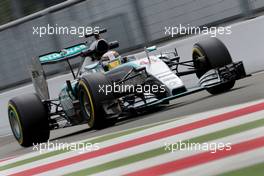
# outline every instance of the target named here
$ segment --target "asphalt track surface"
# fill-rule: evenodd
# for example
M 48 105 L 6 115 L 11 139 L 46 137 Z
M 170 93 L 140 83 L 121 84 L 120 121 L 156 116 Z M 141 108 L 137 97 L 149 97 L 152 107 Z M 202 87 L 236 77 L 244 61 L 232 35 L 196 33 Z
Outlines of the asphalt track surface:
M 97 136 L 131 128 L 163 121 L 168 120 L 174 118 L 184 118 L 185 115 L 188 115 L 220 108 L 264 98 L 264 73 L 258 73 L 237 82 L 236 86 L 230 91 L 226 93 L 214 96 L 211 95 L 205 91 L 191 95 L 172 101 L 168 106 L 163 109 L 156 110 L 147 114 L 144 114 L 140 116 L 126 119 L 120 119 L 118 123 L 114 126 L 109 128 L 97 131 L 93 130 L 89 130 L 86 125 L 77 126 L 58 130 L 52 131 L 51 136 L 51 140 L 62 142 L 72 142 L 87 139 L 91 137 Z M 31 152 L 33 148 L 21 148 L 11 135 L 5 137 L 1 137 L 0 146 L 0 158 L 4 158 L 12 156 L 15 156 Z
M 68 142 L 68 143 L 85 139 L 92 137 L 132 128 L 163 121 L 174 118 L 184 118 L 184 116 L 197 113 L 234 105 L 264 98 L 264 73 L 257 73 L 250 77 L 238 81 L 233 89 L 229 92 L 215 96 L 211 95 L 205 91 L 174 100 L 167 107 L 132 118 L 120 119 L 118 123 L 115 126 L 105 129 L 99 131 L 89 130 L 86 125 L 77 126 L 58 130 L 51 132 L 51 140 L 65 143 Z M 33 148 L 21 148 L 10 133 L 10 128 L 8 124 L 6 109 L 6 102 L 12 97 L 24 93 L 32 92 L 33 90 L 32 85 L 27 86 L 8 91 L 0 94 L 0 112 L 1 116 L 0 133 L 0 159 L 12 156 L 16 156 L 31 152 Z M 245 50 L 243 43 L 237 43 L 234 46 L 231 41 L 240 41 L 235 39 L 244 31 L 236 31 L 231 37 L 222 38 L 229 48 L 234 60 L 240 60 L 237 58 L 242 58 L 246 63 L 246 69 L 248 73 L 263 69 L 263 62 L 258 63 L 260 55 L 257 53 L 263 52 L 259 47 L 252 47 Z M 189 38 L 177 43 L 180 50 L 180 55 L 184 58 L 189 58 L 191 51 L 191 45 L 202 37 L 201 36 Z M 59 89 L 64 81 L 70 78 L 68 74 L 50 79 L 49 81 L 51 96 L 54 97 L 58 94 Z M 187 85 L 192 85 L 198 80 L 188 76 L 184 80 Z M 241 56 L 244 51 L 247 55 L 252 55 L 250 62 Z M 242 30 L 242 27 L 233 27 L 235 32 L 238 28 Z M 172 48 L 172 43 L 168 45 L 165 48 Z M 258 25 L 261 23 L 254 22 Z M 244 21 L 242 25 L 246 25 Z M 263 37 L 258 39 L 263 40 Z M 236 48 L 243 48 L 241 50 Z

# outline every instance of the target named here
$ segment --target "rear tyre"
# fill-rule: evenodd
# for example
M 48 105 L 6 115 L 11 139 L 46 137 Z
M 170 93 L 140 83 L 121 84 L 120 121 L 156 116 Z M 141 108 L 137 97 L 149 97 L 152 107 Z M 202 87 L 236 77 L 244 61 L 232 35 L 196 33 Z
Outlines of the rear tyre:
M 20 96 L 16 97 L 10 100 L 8 104 L 8 113 L 10 125 L 14 136 L 21 146 L 26 147 L 41 143 L 48 141 L 50 135 L 49 122 L 48 113 L 46 108 L 39 97 L 35 94 L 27 94 Z
M 82 115 L 87 122 L 90 128 L 98 129 L 105 128 L 111 126 L 115 124 L 117 120 L 117 116 L 116 118 L 106 118 L 107 115 L 106 115 L 104 110 L 102 106 L 102 102 L 105 101 L 110 100 L 108 101 L 114 100 L 114 96 L 110 93 L 106 95 L 105 92 L 103 92 L 99 91 L 99 88 L 110 84 L 106 77 L 103 74 L 99 73 L 93 73 L 95 74 L 87 75 L 83 76 L 82 78 L 79 82 L 79 92 L 78 94 L 80 102 Z
M 199 42 L 194 45 L 192 55 L 194 63 L 194 67 L 200 71 L 195 72 L 198 78 L 199 78 L 205 74 L 205 73 L 211 69 L 212 69 L 225 66 L 232 63 L 232 59 L 228 50 L 224 44 L 218 39 L 216 38 L 210 38 Z M 212 94 L 218 94 L 229 91 L 229 90 L 233 88 L 235 84 L 235 80 L 230 81 L 207 89 L 208 92 Z

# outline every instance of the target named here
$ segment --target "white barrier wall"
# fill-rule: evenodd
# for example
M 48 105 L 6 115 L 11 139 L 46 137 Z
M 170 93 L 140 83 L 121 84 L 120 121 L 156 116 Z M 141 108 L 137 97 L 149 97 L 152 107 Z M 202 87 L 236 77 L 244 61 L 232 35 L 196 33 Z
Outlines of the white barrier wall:
M 0 31 L 0 89 L 8 86 L 15 85 L 29 79 L 29 75 L 27 70 L 27 66 L 31 58 L 49 52 L 78 43 L 85 40 L 74 36 L 46 36 L 40 37 L 36 35 L 32 35 L 33 31 L 33 26 L 48 26 L 46 24 L 62 26 L 81 26 L 85 25 L 92 26 L 101 26 L 109 29 L 109 32 L 105 35 L 108 40 L 120 40 L 120 49 L 128 49 L 135 46 L 144 44 L 145 40 L 151 41 L 164 38 L 165 26 L 176 26 L 181 23 L 199 26 L 214 23 L 219 23 L 226 19 L 227 20 L 232 19 L 244 13 L 243 12 L 240 0 L 165 0 L 89 0 L 52 13 Z M 263 0 L 255 0 L 252 6 L 255 10 L 264 7 Z M 47 71 L 51 72 L 62 71 L 61 66 L 54 65 Z

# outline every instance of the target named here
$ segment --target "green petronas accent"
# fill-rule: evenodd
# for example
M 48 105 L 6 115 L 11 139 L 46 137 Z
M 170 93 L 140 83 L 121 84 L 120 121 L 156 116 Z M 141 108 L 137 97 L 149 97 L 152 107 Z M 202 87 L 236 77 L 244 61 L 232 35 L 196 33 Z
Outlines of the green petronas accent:
M 219 176 L 250 176 L 248 175 L 257 176 L 263 176 L 264 174 L 264 163 L 260 163 L 255 165 L 254 165 L 243 168 L 236 170 L 225 173 L 219 174 Z
M 55 52 L 40 56 L 39 59 L 39 60 L 41 63 L 42 64 L 55 63 L 60 61 L 64 61 L 65 60 L 76 56 L 77 57 L 80 53 L 88 48 L 86 45 L 87 44 L 80 44 L 67 48 L 64 49 L 60 52 Z
M 118 132 L 116 132 L 100 136 L 90 140 L 85 141 L 84 143 L 98 143 L 110 140 L 123 136 L 131 134 L 137 132 L 153 127 L 166 123 L 167 122 L 160 122 L 158 123 L 152 124 L 140 127 L 133 128 L 131 129 Z M 73 150 L 67 149 L 63 150 L 57 150 L 53 151 L 43 154 L 38 155 L 33 157 L 11 163 L 6 165 L 0 166 L 0 171 L 6 170 L 26 164 L 36 161 L 44 159 L 72 151 Z
M 89 167 L 89 166 L 85 169 L 74 172 L 67 174 L 64 175 L 66 176 L 82 176 L 95 174 L 112 169 L 130 164 L 145 160 L 150 158 L 157 157 L 164 154 L 171 152 L 170 150 L 165 150 L 165 146 L 147 151 L 133 155 L 118 159 L 101 164 L 93 167 Z M 202 143 L 218 139 L 232 135 L 247 131 L 255 128 L 262 127 L 264 124 L 264 119 L 254 121 L 250 122 L 236 126 L 221 130 L 189 139 L 185 141 L 182 141 L 182 143 Z

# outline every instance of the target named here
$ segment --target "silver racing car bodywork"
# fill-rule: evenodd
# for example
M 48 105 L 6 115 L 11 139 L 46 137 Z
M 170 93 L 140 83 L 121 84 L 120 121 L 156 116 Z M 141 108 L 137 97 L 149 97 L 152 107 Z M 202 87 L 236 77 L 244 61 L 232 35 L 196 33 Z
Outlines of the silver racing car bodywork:
M 140 58 L 128 56 L 121 57 L 114 49 L 118 47 L 118 41 L 108 42 L 98 35 L 107 31 L 102 29 L 99 33 L 90 35 L 87 37 L 95 36 L 95 40 L 89 48 L 86 43 L 82 43 L 63 49 L 63 50 L 42 55 L 37 58 L 33 59 L 30 71 L 32 80 L 36 93 L 27 94 L 12 98 L 9 102 L 8 109 L 10 124 L 14 135 L 21 146 L 30 146 L 34 143 L 46 142 L 49 138 L 51 130 L 87 123 L 89 127 L 99 129 L 115 124 L 118 118 L 136 114 L 147 111 L 151 108 L 166 104 L 171 100 L 201 91 L 206 90 L 213 95 L 226 92 L 234 87 L 236 80 L 246 77 L 246 73 L 242 62 L 233 62 L 231 56 L 223 43 L 218 38 L 210 38 L 194 44 L 191 60 L 181 61 L 176 49 L 171 52 L 161 53 L 156 55 L 150 52 L 156 50 L 156 47 L 145 48 L 145 53 L 146 57 Z M 73 76 L 73 80 L 67 80 L 56 98 L 50 96 L 43 66 L 57 63 L 60 62 L 67 62 Z M 191 74 L 196 74 L 199 81 L 195 87 L 187 87 L 180 77 Z M 73 69 L 70 61 L 80 56 L 83 59 L 78 70 Z M 178 66 L 187 67 L 186 71 L 179 71 Z M 20 124 L 19 130 L 16 124 Z
M 142 108 L 153 105 L 157 104 L 164 100 L 165 101 L 178 97 L 190 94 L 190 93 L 200 91 L 215 86 L 224 82 L 223 75 L 219 74 L 219 68 L 212 69 L 203 74 L 199 79 L 197 86 L 191 89 L 187 88 L 184 83 L 178 75 L 164 62 L 164 58 L 171 59 L 167 54 L 159 55 L 151 55 L 147 49 L 146 57 L 137 59 L 134 58 L 123 64 L 118 67 L 121 68 L 129 65 L 130 66 L 135 69 L 142 69 L 146 72 L 146 76 L 143 78 L 143 72 L 139 72 L 142 76 L 141 78 L 138 76 L 133 79 L 126 80 L 126 84 L 130 85 L 143 84 L 145 79 L 149 77 L 153 80 L 159 85 L 163 87 L 165 91 L 164 95 L 161 99 L 156 97 L 151 92 L 145 92 L 143 95 L 146 97 L 145 101 L 146 102 L 142 101 L 142 97 L 135 97 L 135 102 L 137 103 L 132 104 L 124 103 L 124 106 L 129 109 L 132 108 Z M 78 83 L 77 79 L 70 82 L 73 92 L 69 91 L 68 86 L 66 83 L 61 90 L 59 97 L 60 104 L 65 113 L 65 117 L 73 120 L 76 116 L 74 101 L 78 101 L 77 95 Z M 49 98 L 49 93 L 48 88 L 43 69 L 38 61 L 34 60 L 32 63 L 31 70 L 32 80 L 36 91 L 43 99 L 48 100 Z M 93 74 L 99 72 L 105 74 L 111 71 L 105 71 L 102 66 L 100 62 L 91 63 L 89 56 L 84 61 L 77 78 L 80 79 L 85 75 L 89 74 Z M 238 63 L 239 67 L 243 67 L 243 63 Z
M 157 56 L 149 56 L 149 58 L 142 58 L 132 62 L 138 65 L 138 66 L 145 67 L 148 74 L 150 75 L 158 81 L 165 86 L 168 93 L 168 96 L 170 96 L 174 94 L 175 90 L 179 89 L 183 89 L 184 91 L 185 87 L 183 81 L 169 68 L 167 64 L 166 64 Z

